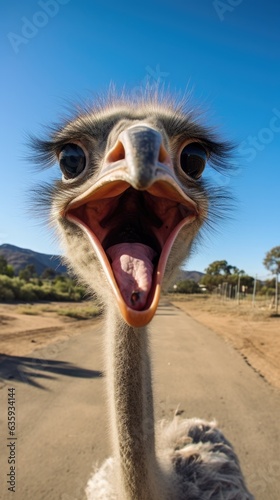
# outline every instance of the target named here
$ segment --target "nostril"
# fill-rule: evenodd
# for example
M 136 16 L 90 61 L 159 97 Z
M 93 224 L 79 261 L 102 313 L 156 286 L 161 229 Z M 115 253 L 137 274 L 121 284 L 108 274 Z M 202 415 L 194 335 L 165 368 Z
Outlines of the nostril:
M 168 164 L 170 159 L 170 158 L 167 151 L 163 145 L 161 144 L 159 152 L 158 161 L 161 163 Z
M 110 163 L 119 161 L 124 159 L 125 157 L 125 150 L 123 145 L 121 141 L 118 141 L 116 145 L 114 147 L 109 153 L 107 157 L 107 161 Z

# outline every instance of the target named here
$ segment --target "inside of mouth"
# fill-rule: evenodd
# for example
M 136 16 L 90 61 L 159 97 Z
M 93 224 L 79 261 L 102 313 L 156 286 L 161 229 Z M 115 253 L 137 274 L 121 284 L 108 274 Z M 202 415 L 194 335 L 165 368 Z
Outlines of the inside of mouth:
M 116 284 L 124 302 L 128 308 L 138 311 L 142 311 L 148 309 L 152 301 L 156 283 L 156 276 L 161 257 L 167 240 L 174 229 L 180 222 L 190 214 L 190 210 L 176 201 L 154 196 L 146 192 L 137 191 L 132 188 L 128 188 L 121 194 L 112 198 L 98 199 L 91 199 L 68 212 L 68 219 L 78 220 L 87 231 L 91 233 L 96 244 L 100 246 L 107 256 L 103 261 L 103 265 L 110 266 Z
M 151 247 L 141 243 L 133 242 L 125 242 L 116 244 L 108 248 L 106 252 L 110 259 L 113 272 L 121 294 L 126 304 L 131 308 L 136 310 L 140 310 L 144 309 L 148 301 L 148 297 L 152 287 L 155 262 L 157 254 Z
M 163 221 L 156 214 L 150 205 L 152 199 L 146 194 L 131 189 L 127 189 L 120 197 L 113 213 L 109 217 L 105 216 L 100 222 L 103 227 L 109 227 L 110 229 L 102 244 L 110 263 L 116 281 L 123 299 L 127 306 L 132 309 L 140 311 L 144 309 L 149 305 L 152 294 L 154 272 L 161 253 L 161 246 L 154 232 L 162 227 Z

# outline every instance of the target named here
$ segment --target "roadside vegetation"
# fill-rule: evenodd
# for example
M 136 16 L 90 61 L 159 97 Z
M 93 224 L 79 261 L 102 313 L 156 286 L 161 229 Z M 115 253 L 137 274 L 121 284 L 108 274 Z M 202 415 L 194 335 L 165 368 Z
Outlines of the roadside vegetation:
M 81 302 L 66 302 L 62 303 L 57 301 L 56 302 L 40 303 L 31 303 L 19 304 L 14 311 L 15 313 L 33 316 L 45 316 L 54 315 L 71 318 L 71 319 L 84 320 L 91 319 L 99 316 L 102 310 L 99 304 L 93 300 L 88 300 Z
M 270 309 L 275 309 L 278 316 L 278 305 L 279 301 L 278 284 L 278 278 L 280 271 L 280 245 L 267 252 L 263 261 L 264 266 L 272 273 L 271 279 L 264 281 L 259 280 L 246 274 L 244 270 L 240 270 L 235 266 L 231 265 L 225 260 L 215 261 L 208 266 L 205 270 L 205 274 L 198 283 L 190 280 L 179 281 L 172 286 L 169 291 L 172 294 L 203 294 L 205 297 L 210 295 L 215 296 L 224 300 L 235 299 L 238 304 L 251 301 L 254 304 L 263 304 Z
M 173 294 L 188 294 L 213 295 L 225 299 L 236 299 L 239 303 L 245 299 L 252 298 L 253 304 L 262 298 L 270 307 L 275 309 L 278 315 L 278 276 L 280 272 L 280 245 L 270 250 L 265 256 L 263 264 L 272 274 L 271 280 L 261 281 L 248 275 L 242 270 L 224 260 L 212 262 L 205 270 L 205 274 L 198 283 L 189 279 L 177 282 L 168 291 Z M 16 276 L 13 268 L 1 254 L 0 256 L 0 302 L 22 302 L 26 303 L 43 302 L 79 302 L 86 299 L 86 289 L 78 285 L 71 276 L 58 274 L 51 268 L 46 268 L 40 276 L 36 273 L 35 266 L 31 264 L 20 270 L 18 275 Z M 79 314 L 76 310 L 71 311 L 68 306 L 65 312 L 61 309 L 59 314 L 74 317 L 79 315 L 82 320 L 92 315 L 96 315 L 96 311 L 80 310 Z M 27 314 L 37 314 L 30 310 Z
M 22 269 L 16 277 L 12 266 L 8 264 L 4 257 L 0 255 L 0 302 L 21 302 L 56 301 L 72 301 L 74 302 L 83 300 L 86 296 L 86 291 L 84 287 L 77 285 L 75 281 L 69 276 L 56 274 L 53 269 L 47 268 L 41 276 L 38 276 L 34 265 L 29 265 Z

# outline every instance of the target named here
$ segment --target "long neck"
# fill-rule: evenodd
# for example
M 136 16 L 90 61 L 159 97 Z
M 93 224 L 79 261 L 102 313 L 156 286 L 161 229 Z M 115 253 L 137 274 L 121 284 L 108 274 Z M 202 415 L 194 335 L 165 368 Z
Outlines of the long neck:
M 160 490 L 160 482 L 155 453 L 154 417 L 151 372 L 147 331 L 145 328 L 134 329 L 122 321 L 119 316 L 111 311 L 108 318 L 107 333 L 107 371 L 109 406 L 114 450 L 114 456 L 116 463 L 119 480 L 118 490 L 119 498 L 127 500 L 153 500 L 165 497 Z

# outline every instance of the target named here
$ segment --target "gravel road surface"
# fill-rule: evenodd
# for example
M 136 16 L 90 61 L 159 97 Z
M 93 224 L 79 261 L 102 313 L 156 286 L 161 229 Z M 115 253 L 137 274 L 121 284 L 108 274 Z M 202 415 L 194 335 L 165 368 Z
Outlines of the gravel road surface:
M 84 327 L 80 322 L 68 328 L 80 328 L 81 334 L 38 350 L 25 357 L 7 357 L 0 366 L 0 499 L 7 500 L 83 500 L 85 486 L 94 464 L 100 463 L 110 453 L 104 392 L 105 375 L 102 371 L 102 319 Z M 247 481 L 257 500 L 280 500 L 280 391 L 273 388 L 248 366 L 240 355 L 228 344 L 212 331 L 193 320 L 185 313 L 163 301 L 151 326 L 151 336 L 155 392 L 156 412 L 157 418 L 172 418 L 178 406 L 182 412 L 182 418 L 194 416 L 209 419 L 216 418 L 239 455 Z M 16 436 L 9 435 L 7 423 L 8 397 L 9 389 L 14 389 L 16 414 Z M 9 491 L 7 480 L 13 476 L 12 464 L 8 464 L 8 458 L 16 460 L 16 493 Z

